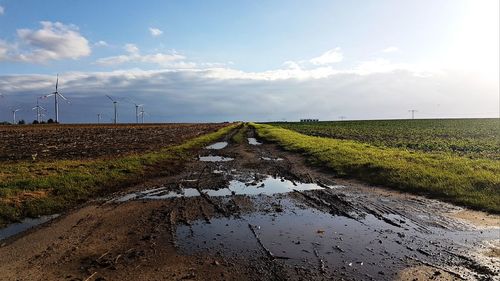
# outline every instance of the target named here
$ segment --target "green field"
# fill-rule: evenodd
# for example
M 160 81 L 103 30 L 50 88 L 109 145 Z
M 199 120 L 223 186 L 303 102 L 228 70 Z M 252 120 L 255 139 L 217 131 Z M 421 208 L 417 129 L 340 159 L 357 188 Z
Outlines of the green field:
M 368 183 L 389 187 L 400 190 L 421 194 L 470 207 L 500 213 L 500 167 L 498 134 L 498 120 L 490 119 L 477 119 L 473 120 L 416 120 L 296 123 L 252 124 L 261 138 L 277 143 L 285 149 L 302 153 L 312 164 L 329 167 L 336 176 L 358 179 Z
M 307 135 L 352 140 L 370 144 L 380 147 L 392 147 L 427 152 L 443 152 L 473 158 L 484 158 L 500 160 L 500 119 L 428 119 L 426 120 L 390 120 L 326 122 L 306 123 L 271 123 L 273 125 L 296 131 Z

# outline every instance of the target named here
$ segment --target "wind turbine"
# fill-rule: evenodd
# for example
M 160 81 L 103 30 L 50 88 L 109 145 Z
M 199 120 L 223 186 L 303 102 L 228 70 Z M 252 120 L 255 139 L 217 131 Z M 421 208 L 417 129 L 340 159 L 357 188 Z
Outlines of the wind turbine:
M 134 103 L 135 107 L 136 123 L 139 123 L 139 108 L 141 108 L 141 112 L 143 112 L 143 108 L 144 104 L 138 104 Z
M 411 109 L 407 111 L 412 113 L 411 114 L 412 118 L 410 119 L 414 119 L 415 112 L 419 112 L 417 111 L 419 110 Z
M 17 124 L 16 123 L 16 112 L 20 111 L 22 109 L 18 108 L 16 109 L 14 109 L 11 111 L 13 115 L 13 125 Z
M 144 111 L 144 107 L 142 107 L 140 113 L 141 117 L 141 121 L 143 125 L 144 123 L 144 115 L 147 113 Z
M 105 96 L 112 101 L 114 106 L 114 121 L 113 119 L 114 124 L 117 124 L 117 105 L 118 101 L 114 100 L 111 96 L 107 95 Z
M 55 89 L 55 92 L 49 94 L 43 97 L 45 97 L 46 98 L 52 96 L 54 96 L 55 108 L 55 123 L 59 123 L 59 118 L 58 101 L 58 97 L 60 97 L 65 100 L 67 101 L 67 100 L 62 94 L 58 92 L 58 73 L 57 76 Z
M 39 124 L 41 121 L 41 113 L 42 115 L 41 110 L 42 110 L 46 111 L 47 110 L 43 107 L 39 105 L 39 99 L 41 98 L 37 97 L 37 101 L 36 106 L 32 108 L 32 110 L 36 110 L 36 119 Z

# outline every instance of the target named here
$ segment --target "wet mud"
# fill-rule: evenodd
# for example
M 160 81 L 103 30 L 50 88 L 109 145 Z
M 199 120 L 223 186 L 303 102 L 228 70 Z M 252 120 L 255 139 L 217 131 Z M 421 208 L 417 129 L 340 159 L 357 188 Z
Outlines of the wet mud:
M 59 217 L 23 234 L 18 234 L 0 242 L 0 280 L 39 280 L 43 279 L 66 280 L 426 280 L 499 280 L 500 260 L 496 253 L 500 240 L 500 228 L 494 224 L 487 227 L 472 224 L 450 215 L 462 211 L 459 207 L 418 196 L 402 194 L 381 188 L 366 186 L 354 181 L 338 179 L 323 169 L 309 167 L 301 156 L 280 150 L 277 146 L 257 139 L 255 133 L 249 128 L 245 133 L 249 141 L 239 145 L 230 141 L 233 134 L 202 150 L 174 176 L 155 178 L 108 198 L 103 198 Z

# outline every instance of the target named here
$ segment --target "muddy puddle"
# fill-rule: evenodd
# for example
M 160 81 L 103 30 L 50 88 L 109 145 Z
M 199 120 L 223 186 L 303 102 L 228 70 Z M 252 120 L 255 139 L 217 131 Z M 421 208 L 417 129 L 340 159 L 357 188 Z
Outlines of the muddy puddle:
M 219 150 L 224 148 L 228 146 L 228 142 L 224 141 L 225 142 L 217 142 L 206 147 L 204 148 L 208 149 Z
M 172 190 L 167 187 L 160 187 L 138 192 L 130 193 L 113 199 L 109 202 L 126 202 L 132 200 L 162 200 L 174 198 L 201 196 L 200 192 L 209 196 L 218 197 L 237 195 L 245 195 L 249 196 L 262 194 L 269 195 L 298 191 L 315 190 L 327 188 L 340 188 L 344 186 L 320 186 L 314 183 L 305 183 L 297 182 L 281 178 L 277 178 L 267 175 L 252 175 L 252 176 L 236 173 L 236 171 L 232 171 L 233 175 L 240 178 L 231 180 L 227 186 L 215 186 L 211 189 L 184 188 L 177 190 Z M 196 185 L 197 180 L 184 180 L 184 185 Z M 214 170 L 213 173 L 218 174 L 224 173 L 224 171 Z M 255 180 L 256 176 L 260 179 Z
M 49 221 L 59 216 L 59 215 L 55 214 L 57 215 L 43 216 L 42 216 L 38 218 L 27 218 L 18 223 L 14 223 L 9 225 L 4 228 L 0 229 L 0 241 L 15 235 L 21 233 L 34 227 Z
M 230 157 L 226 157 L 213 155 L 210 155 L 206 156 L 199 156 L 199 160 L 205 162 L 222 162 L 233 161 L 234 159 Z
M 443 269 L 458 273 L 465 280 L 483 276 L 475 271 L 486 273 L 489 269 L 478 269 L 479 265 L 465 256 L 466 252 L 457 250 L 458 248 L 479 246 L 481 240 L 498 238 L 498 231 L 481 231 L 447 232 L 437 228 L 425 234 L 414 232 L 420 227 L 406 219 L 405 227 L 401 228 L 387 223 L 372 215 L 367 215 L 360 219 L 354 219 L 343 216 L 337 216 L 312 208 L 307 208 L 298 201 L 280 196 L 274 203 L 280 206 L 278 212 L 271 212 L 265 209 L 237 217 L 212 218 L 208 224 L 205 220 L 197 221 L 188 226 L 178 226 L 176 233 L 177 243 L 181 252 L 188 254 L 205 253 L 220 253 L 224 255 L 247 259 L 253 259 L 262 255 L 282 265 L 292 275 L 301 272 L 308 277 L 329 276 L 341 276 L 349 280 L 393 280 L 399 271 L 411 264 L 443 264 Z
M 249 137 L 251 138 L 246 138 L 248 139 L 248 143 L 251 145 L 259 145 L 263 144 L 256 139 L 257 138 Z
M 281 158 L 277 157 L 278 158 L 266 157 L 261 157 L 262 160 L 269 161 L 282 161 L 285 159 Z

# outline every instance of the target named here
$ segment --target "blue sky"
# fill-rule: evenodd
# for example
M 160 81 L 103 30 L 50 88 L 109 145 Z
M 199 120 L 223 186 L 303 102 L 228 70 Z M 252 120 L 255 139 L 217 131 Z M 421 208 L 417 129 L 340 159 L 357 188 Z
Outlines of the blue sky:
M 122 100 L 120 120 L 127 123 L 134 120 L 130 99 L 144 104 L 150 121 L 200 121 L 296 119 L 305 118 L 335 119 L 342 115 L 350 119 L 407 118 L 409 108 L 418 108 L 420 117 L 494 117 L 498 115 L 499 9 L 498 0 L 466 0 L 297 1 L 59 1 L 0 0 L 0 120 L 9 120 L 11 107 L 23 107 L 18 116 L 32 120 L 31 106 L 37 97 L 51 91 L 55 73 L 61 73 L 61 90 L 71 99 L 71 104 L 61 105 L 61 120 L 68 122 L 93 122 L 97 113 L 110 114 L 111 108 L 103 94 L 109 94 Z M 47 117 L 54 113 L 47 102 Z

